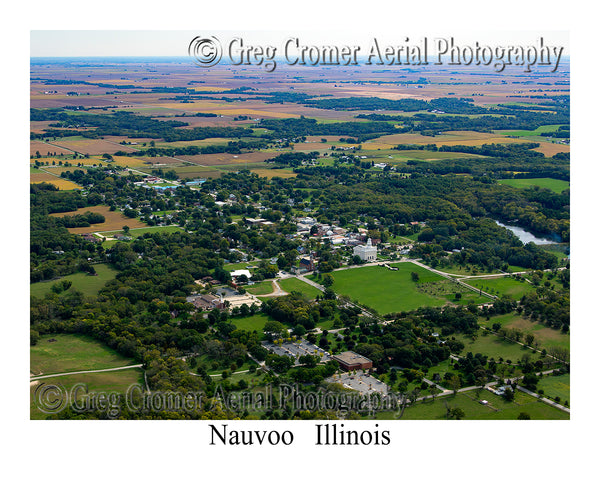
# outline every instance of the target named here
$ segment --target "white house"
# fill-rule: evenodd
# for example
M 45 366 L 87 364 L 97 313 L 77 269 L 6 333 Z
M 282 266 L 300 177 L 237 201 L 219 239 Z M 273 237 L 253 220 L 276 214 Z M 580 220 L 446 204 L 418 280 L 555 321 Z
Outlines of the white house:
M 373 261 L 377 260 L 377 247 L 372 245 L 371 239 L 369 238 L 366 245 L 361 245 L 355 246 L 353 250 L 353 254 L 359 256 L 361 260 L 366 261 Z

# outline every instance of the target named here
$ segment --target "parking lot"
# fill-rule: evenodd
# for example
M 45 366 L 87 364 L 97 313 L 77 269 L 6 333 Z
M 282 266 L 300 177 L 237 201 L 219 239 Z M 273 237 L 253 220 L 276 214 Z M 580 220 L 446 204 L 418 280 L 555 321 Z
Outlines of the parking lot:
M 331 360 L 331 356 L 323 349 L 305 340 L 301 340 L 298 342 L 285 342 L 279 346 L 263 341 L 262 345 L 273 353 L 283 356 L 295 357 L 295 365 L 299 364 L 298 357 L 305 355 L 315 355 L 320 357 L 322 362 L 326 362 Z
M 337 374 L 327 379 L 327 381 L 332 382 L 340 383 L 346 387 L 358 391 L 363 394 L 378 392 L 382 394 L 387 394 L 388 390 L 388 385 L 367 373 L 357 372 L 349 372 L 347 373 Z

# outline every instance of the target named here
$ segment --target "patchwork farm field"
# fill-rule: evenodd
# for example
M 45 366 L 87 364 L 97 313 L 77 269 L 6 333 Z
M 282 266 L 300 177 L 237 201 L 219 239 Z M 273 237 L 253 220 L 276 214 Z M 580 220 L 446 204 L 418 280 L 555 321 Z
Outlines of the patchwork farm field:
M 91 225 L 88 227 L 77 227 L 68 229 L 70 233 L 77 234 L 90 233 L 106 231 L 113 231 L 122 230 L 122 226 L 129 226 L 131 229 L 147 227 L 146 224 L 136 219 L 129 218 L 119 211 L 110 211 L 109 206 L 98 205 L 97 206 L 81 208 L 73 212 L 54 213 L 50 216 L 60 217 L 68 215 L 73 215 L 85 213 L 87 211 L 102 214 L 105 218 L 105 222 Z
M 43 173 L 30 173 L 30 184 L 44 183 L 48 183 L 56 186 L 60 190 L 68 190 L 81 189 L 82 187 L 73 182 L 56 176 L 49 173 L 41 172 Z

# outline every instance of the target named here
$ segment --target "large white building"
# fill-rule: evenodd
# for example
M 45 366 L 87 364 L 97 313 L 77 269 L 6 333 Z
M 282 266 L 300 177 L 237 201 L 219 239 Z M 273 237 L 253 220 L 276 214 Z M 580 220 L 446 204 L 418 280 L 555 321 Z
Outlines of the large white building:
M 361 245 L 355 246 L 353 250 L 353 254 L 359 256 L 361 260 L 366 261 L 373 261 L 377 260 L 377 247 L 372 245 L 371 239 L 369 238 L 366 245 Z

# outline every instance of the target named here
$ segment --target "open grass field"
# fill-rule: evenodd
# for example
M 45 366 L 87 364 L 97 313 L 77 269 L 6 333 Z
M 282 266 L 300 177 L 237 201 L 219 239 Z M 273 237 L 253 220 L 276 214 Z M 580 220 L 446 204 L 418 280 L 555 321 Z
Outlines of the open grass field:
M 352 299 L 371 307 L 381 314 L 412 310 L 422 306 L 441 306 L 445 304 L 445 300 L 421 293 L 411 278 L 411 272 L 417 272 L 420 278 L 419 282 L 437 281 L 442 277 L 411 263 L 403 263 L 393 265 L 398 267 L 399 271 L 391 271 L 383 267 L 371 266 L 338 271 L 331 273 L 335 281 L 332 287 L 336 293 L 348 296 Z
M 548 375 L 543 377 L 538 383 L 537 388 L 543 390 L 546 397 L 553 399 L 558 396 L 563 403 L 565 399 L 570 402 L 570 374 L 563 374 L 565 375 L 556 376 Z
M 246 291 L 254 295 L 267 295 L 273 293 L 273 288 L 272 281 L 268 280 L 263 282 L 257 283 L 253 285 L 245 287 Z
M 94 339 L 83 335 L 75 334 L 54 334 L 50 335 L 42 335 L 36 345 L 30 347 L 30 372 L 35 375 L 102 369 L 118 367 L 135 364 L 134 360 L 125 357 Z M 52 339 L 56 341 L 48 341 Z
M 554 192 L 560 194 L 564 190 L 569 188 L 569 182 L 550 178 L 532 178 L 522 179 L 507 179 L 499 180 L 498 183 L 518 188 L 526 188 L 536 186 L 549 189 Z
M 85 273 L 81 272 L 65 276 L 59 279 L 34 283 L 30 287 L 30 294 L 41 299 L 47 293 L 51 291 L 52 286 L 65 280 L 68 280 L 72 282 L 70 289 L 60 295 L 75 289 L 82 292 L 85 296 L 90 296 L 94 295 L 105 285 L 107 281 L 115 278 L 117 271 L 113 269 L 108 265 L 104 264 L 93 265 L 97 273 L 96 277 Z
M 88 227 L 77 227 L 68 229 L 70 233 L 75 234 L 92 233 L 97 232 L 122 230 L 122 227 L 126 225 L 132 229 L 137 228 L 143 228 L 148 226 L 146 224 L 137 219 L 128 218 L 119 211 L 110 211 L 109 206 L 99 205 L 96 206 L 87 207 L 76 210 L 78 211 L 71 212 L 55 213 L 49 215 L 59 217 L 69 215 L 73 215 L 85 213 L 87 211 L 102 214 L 105 218 L 105 222 L 91 225 Z
M 260 313 L 255 315 L 247 317 L 239 318 L 231 318 L 231 323 L 241 330 L 262 332 L 262 330 L 265 324 L 270 318 L 264 313 Z
M 146 233 L 164 233 L 183 232 L 183 229 L 181 227 L 172 225 L 164 226 L 147 227 L 130 229 L 127 235 L 131 237 L 136 238 L 145 234 Z M 104 237 L 112 237 L 116 234 L 124 234 L 123 229 L 119 230 L 104 232 L 99 233 Z
M 561 125 L 543 125 L 533 130 L 499 130 L 495 132 L 503 135 L 518 136 L 525 136 L 523 137 L 532 136 L 538 136 L 542 133 L 556 132 Z
M 505 340 L 498 336 L 492 334 L 484 335 L 481 331 L 475 340 L 470 337 L 460 334 L 454 335 L 456 339 L 462 342 L 465 346 L 464 350 L 460 353 L 465 356 L 467 352 L 472 352 L 473 354 L 480 353 L 496 360 L 502 357 L 505 361 L 510 360 L 515 363 L 521 360 L 522 356 L 526 353 L 530 354 L 535 362 L 539 358 L 539 354 L 535 354 L 531 349 L 522 346 L 508 339 Z
M 140 368 L 132 368 L 132 369 L 110 372 L 91 373 L 54 377 L 50 379 L 30 383 L 30 419 L 37 420 L 52 418 L 55 415 L 50 415 L 43 412 L 38 408 L 34 400 L 34 395 L 37 385 L 43 382 L 60 386 L 63 392 L 73 392 L 73 396 L 77 395 L 77 398 L 80 404 L 86 400 L 91 395 L 103 393 L 107 394 L 114 393 L 125 394 L 131 385 L 137 384 L 141 387 L 145 386 L 143 372 Z M 73 390 L 74 386 L 84 384 L 88 391 L 88 395 L 85 395 L 85 390 L 79 389 Z
M 539 348 L 559 347 L 567 349 L 570 349 L 570 334 L 548 327 L 541 323 L 535 322 L 523 317 L 514 311 L 513 313 L 505 314 L 491 317 L 489 321 L 481 320 L 480 324 L 490 328 L 495 323 L 500 323 L 504 328 L 521 330 L 525 334 L 531 333 L 540 344 Z
M 527 293 L 535 288 L 533 285 L 525 281 L 522 282 L 510 277 L 497 277 L 499 278 L 477 279 L 469 279 L 464 281 L 466 283 L 480 289 L 486 292 L 501 296 L 504 295 L 508 295 L 512 298 L 517 300 Z
M 434 399 L 434 401 L 428 400 L 416 404 L 405 409 L 402 419 L 411 420 L 430 420 L 446 418 L 446 404 L 451 408 L 461 408 L 465 414 L 464 420 L 516 420 L 521 412 L 528 413 L 532 419 L 541 420 L 566 420 L 570 418 L 569 414 L 539 401 L 535 398 L 521 392 L 516 392 L 514 402 L 507 402 L 501 397 L 483 389 L 478 398 L 476 392 L 471 391 Z M 488 400 L 488 405 L 482 405 L 479 400 Z
M 296 278 L 290 278 L 279 281 L 279 284 L 283 290 L 289 293 L 293 291 L 297 291 L 301 293 L 309 299 L 314 300 L 316 296 L 322 294 L 319 290 L 312 286 Z

